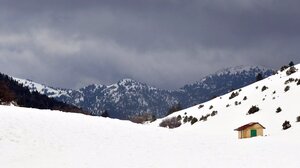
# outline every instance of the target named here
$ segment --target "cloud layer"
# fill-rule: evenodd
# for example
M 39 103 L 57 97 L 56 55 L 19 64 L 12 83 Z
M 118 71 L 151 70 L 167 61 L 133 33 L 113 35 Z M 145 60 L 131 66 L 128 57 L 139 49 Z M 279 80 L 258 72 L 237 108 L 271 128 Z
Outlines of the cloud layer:
M 92 83 L 110 84 L 124 78 L 132 78 L 163 88 L 177 88 L 187 83 L 199 80 L 203 76 L 225 67 L 244 64 L 259 65 L 275 68 L 292 60 L 296 63 L 300 63 L 299 50 L 300 10 L 298 10 L 300 2 L 292 0 L 214 0 L 190 0 L 186 1 L 174 0 L 88 0 L 29 0 L 25 1 L 9 0 L 0 0 L 0 71 L 17 77 L 26 78 L 58 87 L 77 88 Z

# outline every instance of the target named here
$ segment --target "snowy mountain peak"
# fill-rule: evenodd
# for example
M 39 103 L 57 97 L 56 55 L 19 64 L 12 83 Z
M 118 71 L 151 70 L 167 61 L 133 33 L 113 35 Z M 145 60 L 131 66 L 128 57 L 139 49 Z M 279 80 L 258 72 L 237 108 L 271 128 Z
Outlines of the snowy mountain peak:
M 117 82 L 117 85 L 122 86 L 137 86 L 144 85 L 140 82 L 138 82 L 132 79 L 126 78 L 124 79 L 123 79 Z
M 86 90 L 93 90 L 94 91 L 98 89 L 102 89 L 107 88 L 107 86 L 99 84 L 93 84 L 89 85 L 79 89 L 79 91 Z
M 124 88 L 129 91 L 130 89 L 130 91 L 139 90 L 160 90 L 160 89 L 150 86 L 146 84 L 129 78 L 124 78 L 126 79 L 123 79 L 119 81 L 115 84 L 113 84 L 107 87 L 112 88 L 120 88 L 118 87 Z
M 28 87 L 31 92 L 33 92 L 35 91 L 53 98 L 64 96 L 69 96 L 68 94 L 68 90 L 64 89 L 55 88 L 51 87 L 41 84 L 34 82 L 30 80 L 20 79 L 21 78 L 12 77 L 14 80 L 26 87 Z
M 121 80 L 117 83 L 138 83 L 138 82 L 130 78 L 125 78 Z
M 208 79 L 219 77 L 226 76 L 224 77 L 235 76 L 251 76 L 255 77 L 258 73 L 260 73 L 264 76 L 268 76 L 272 74 L 273 72 L 273 70 L 267 68 L 262 66 L 252 66 L 248 65 L 244 66 L 245 65 L 241 65 L 239 66 L 238 66 L 226 68 L 219 70 L 218 71 L 203 78 L 197 82 L 193 84 L 189 84 L 192 85 L 206 83 Z

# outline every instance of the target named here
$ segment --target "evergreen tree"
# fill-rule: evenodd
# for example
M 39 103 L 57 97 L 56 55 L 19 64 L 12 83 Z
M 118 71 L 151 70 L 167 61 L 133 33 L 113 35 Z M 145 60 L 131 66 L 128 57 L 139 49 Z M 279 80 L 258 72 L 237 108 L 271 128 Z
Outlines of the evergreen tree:
M 182 109 L 182 108 L 179 102 L 178 104 L 177 104 L 173 106 L 168 110 L 167 115 L 169 115 L 177 111 L 183 110 Z
M 0 103 L 7 103 L 16 102 L 19 106 L 24 107 L 28 107 L 42 109 L 61 110 L 59 111 L 73 112 L 87 114 L 87 112 L 75 106 L 66 104 L 62 102 L 56 100 L 52 98 L 47 97 L 46 95 L 42 95 L 36 91 L 31 92 L 28 88 L 23 86 L 23 85 L 18 83 L 10 77 L 1 73 L 0 74 Z
M 294 66 L 294 64 L 292 60 L 289 64 L 289 66 Z
M 105 118 L 109 117 L 109 114 L 107 110 L 105 110 L 101 115 L 101 117 L 105 117 Z
M 263 79 L 263 77 L 261 73 L 258 73 L 256 77 L 256 81 L 259 81 Z

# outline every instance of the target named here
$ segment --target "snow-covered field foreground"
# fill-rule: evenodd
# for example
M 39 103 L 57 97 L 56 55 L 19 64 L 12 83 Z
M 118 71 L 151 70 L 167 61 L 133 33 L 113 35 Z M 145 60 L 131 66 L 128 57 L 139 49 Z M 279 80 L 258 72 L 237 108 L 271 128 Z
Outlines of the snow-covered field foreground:
M 228 134 L 215 134 L 209 135 L 209 131 L 203 131 L 197 127 L 186 127 L 170 130 L 157 127 L 153 125 L 137 125 L 129 122 L 82 115 L 78 114 L 64 113 L 56 111 L 30 109 L 8 106 L 0 106 L 0 167 L 7 168 L 94 168 L 104 167 L 133 168 L 150 167 L 148 168 L 174 167 L 244 167 L 299 167 L 300 163 L 299 155 L 300 145 L 300 129 L 299 125 L 295 125 L 290 129 L 276 135 L 239 140 L 233 130 Z

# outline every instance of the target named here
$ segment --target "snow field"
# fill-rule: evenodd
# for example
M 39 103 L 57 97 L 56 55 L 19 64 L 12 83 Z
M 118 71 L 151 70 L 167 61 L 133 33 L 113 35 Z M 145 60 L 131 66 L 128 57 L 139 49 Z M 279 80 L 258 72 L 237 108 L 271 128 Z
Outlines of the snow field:
M 115 120 L 70 113 L 63 113 L 58 111 L 42 110 L 9 106 L 0 106 L 0 166 L 7 168 L 95 168 L 103 167 L 116 168 L 136 168 L 147 167 L 152 168 L 173 167 L 177 168 L 202 167 L 228 167 L 247 168 L 260 167 L 264 168 L 275 167 L 299 167 L 300 161 L 298 157 L 300 146 L 300 123 L 296 123 L 296 117 L 300 115 L 299 102 L 300 86 L 295 83 L 287 84 L 291 87 L 289 91 L 285 92 L 285 81 L 290 78 L 300 78 L 300 71 L 288 76 L 283 72 L 248 86 L 239 91 L 239 96 L 229 100 L 230 93 L 204 103 L 204 108 L 198 109 L 199 105 L 174 113 L 168 117 L 187 114 L 198 118 L 215 110 L 219 112 L 217 116 L 209 117 L 206 122 L 198 122 L 193 125 L 187 123 L 178 128 L 171 130 L 157 127 L 162 119 L 147 125 L 140 125 L 125 121 Z M 238 127 L 253 121 L 259 122 L 266 127 L 265 136 L 241 140 L 237 138 L 237 132 L 232 130 Z M 256 114 L 246 115 L 252 105 L 256 105 L 261 109 Z M 288 119 L 293 126 L 289 129 L 283 132 L 281 124 Z M 282 112 L 276 114 L 276 107 L 282 107 Z M 262 86 L 268 86 L 267 90 L 261 91 Z M 236 106 L 235 101 L 242 102 Z M 242 99 L 247 95 L 247 101 Z M 231 105 L 226 108 L 227 103 Z M 213 108 L 209 109 L 212 104 Z M 299 65 L 295 66 L 299 69 Z M 276 90 L 276 94 L 272 93 Z
M 64 113 L 55 111 L 30 109 L 15 107 L 0 106 L 0 116 L 2 121 L 0 123 L 0 162 L 3 167 L 16 168 L 36 168 L 45 167 L 70 168 L 123 167 L 127 168 L 150 167 L 233 167 L 277 167 L 288 165 L 291 167 L 297 167 L 300 163 L 297 155 L 300 144 L 298 141 L 299 137 L 299 126 L 295 126 L 279 135 L 240 140 L 235 137 L 219 135 L 209 135 L 197 127 L 184 127 L 180 129 L 169 130 L 148 125 L 137 125 L 129 122 L 81 115 L 81 114 Z

